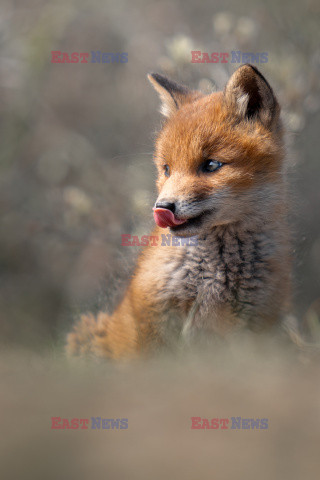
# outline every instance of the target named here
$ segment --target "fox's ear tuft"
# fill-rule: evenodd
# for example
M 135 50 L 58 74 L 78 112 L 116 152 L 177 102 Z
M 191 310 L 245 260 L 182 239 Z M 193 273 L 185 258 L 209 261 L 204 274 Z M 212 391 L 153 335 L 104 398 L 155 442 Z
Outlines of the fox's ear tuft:
M 182 85 L 180 85 L 164 76 L 160 74 L 156 73 L 148 74 L 148 78 L 151 83 L 159 95 L 162 103 L 161 108 L 161 112 L 164 116 L 169 117 L 175 113 L 181 106 L 192 101 L 201 96 L 201 92 L 195 92 Z
M 249 64 L 245 64 L 237 69 L 230 78 L 225 88 L 224 93 L 226 101 L 229 107 L 233 108 L 236 114 L 242 118 L 253 119 L 259 119 L 266 127 L 271 128 L 275 125 L 279 117 L 280 108 L 272 89 L 269 84 L 257 68 Z

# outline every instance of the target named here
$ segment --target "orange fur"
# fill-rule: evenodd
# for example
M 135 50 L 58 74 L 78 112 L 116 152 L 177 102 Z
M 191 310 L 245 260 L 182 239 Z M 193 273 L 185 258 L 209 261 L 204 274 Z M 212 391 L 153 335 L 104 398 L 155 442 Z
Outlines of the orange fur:
M 166 339 L 162 332 L 174 316 L 182 331 L 187 317 L 194 311 L 191 330 L 202 330 L 223 335 L 245 324 L 254 327 L 264 328 L 279 321 L 288 308 L 290 296 L 290 261 L 288 235 L 285 219 L 286 209 L 283 164 L 284 153 L 278 104 L 269 85 L 255 68 L 246 65 L 239 68 L 231 78 L 223 92 L 206 95 L 188 90 L 157 74 L 149 77 L 162 99 L 164 114 L 169 117 L 156 141 L 155 160 L 158 170 L 158 199 L 175 202 L 178 216 L 192 219 L 200 213 L 200 226 L 192 225 L 192 221 L 177 229 L 173 228 L 171 233 L 183 237 L 198 235 L 200 244 L 187 252 L 183 247 L 147 246 L 141 253 L 135 272 L 124 299 L 111 317 L 101 312 L 96 319 L 85 315 L 68 336 L 67 350 L 73 354 L 91 354 L 113 358 L 131 358 L 152 351 L 166 343 Z M 207 158 L 222 162 L 223 166 L 211 174 L 203 173 L 201 167 Z M 160 236 L 170 230 L 156 227 L 151 235 Z M 170 166 L 170 177 L 164 175 L 164 165 Z

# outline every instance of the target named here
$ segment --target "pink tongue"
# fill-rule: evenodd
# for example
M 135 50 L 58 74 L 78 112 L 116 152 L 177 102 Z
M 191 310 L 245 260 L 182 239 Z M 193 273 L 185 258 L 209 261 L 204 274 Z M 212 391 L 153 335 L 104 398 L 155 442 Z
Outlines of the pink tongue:
M 154 218 L 157 225 L 162 228 L 171 227 L 185 223 L 188 220 L 181 220 L 177 219 L 173 213 L 170 210 L 162 208 L 155 208 L 154 211 Z

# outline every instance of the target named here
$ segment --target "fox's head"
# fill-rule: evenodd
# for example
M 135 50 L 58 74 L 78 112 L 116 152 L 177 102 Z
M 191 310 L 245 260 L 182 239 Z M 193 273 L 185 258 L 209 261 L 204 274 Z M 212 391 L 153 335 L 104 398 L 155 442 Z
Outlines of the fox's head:
M 158 171 L 157 185 L 159 193 L 154 210 L 155 221 L 161 227 L 169 227 L 174 234 L 180 236 L 191 236 L 206 232 L 215 226 L 255 219 L 259 219 L 263 222 L 273 215 L 277 206 L 282 187 L 282 164 L 283 156 L 282 131 L 279 117 L 280 109 L 270 85 L 256 68 L 250 65 L 243 65 L 232 75 L 223 92 L 218 92 L 206 95 L 177 84 L 158 74 L 149 74 L 149 79 L 159 94 L 162 102 L 162 112 L 167 118 L 156 142 L 155 160 Z

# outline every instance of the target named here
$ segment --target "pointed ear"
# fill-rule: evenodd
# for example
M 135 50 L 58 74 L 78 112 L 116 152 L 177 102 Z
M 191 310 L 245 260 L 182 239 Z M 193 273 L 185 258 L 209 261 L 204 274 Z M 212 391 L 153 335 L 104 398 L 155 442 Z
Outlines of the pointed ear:
M 257 68 L 249 64 L 245 64 L 237 69 L 231 77 L 225 88 L 224 93 L 228 106 L 234 110 L 235 114 L 244 119 L 259 119 L 262 124 L 271 129 L 276 123 L 279 117 L 280 108 L 272 89 L 269 84 Z
M 183 105 L 191 102 L 203 95 L 199 92 L 193 91 L 182 85 L 180 85 L 175 82 L 170 80 L 164 76 L 156 73 L 148 74 L 148 78 L 151 83 L 159 95 L 162 103 L 161 108 L 161 112 L 164 116 L 169 117 L 172 115 Z

